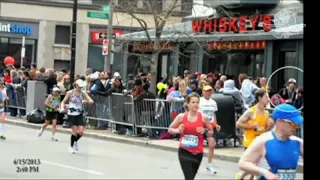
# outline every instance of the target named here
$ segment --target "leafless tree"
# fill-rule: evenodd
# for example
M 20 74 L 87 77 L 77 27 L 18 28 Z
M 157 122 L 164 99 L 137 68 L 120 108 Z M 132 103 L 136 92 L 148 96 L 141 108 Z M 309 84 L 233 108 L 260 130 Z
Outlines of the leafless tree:
M 157 82 L 155 80 L 157 76 L 157 68 L 159 55 L 163 48 L 169 41 L 166 43 L 161 42 L 161 36 L 163 33 L 163 29 L 165 26 L 167 21 L 171 18 L 175 12 L 176 14 L 178 7 L 182 12 L 184 8 L 192 8 L 193 3 L 185 4 L 181 4 L 181 0 L 169 0 L 165 1 L 165 8 L 159 7 L 162 6 L 162 2 L 160 6 L 159 5 L 160 0 L 128 0 L 127 5 L 115 5 L 115 7 L 124 12 L 130 16 L 137 21 L 145 33 L 145 36 L 148 42 L 148 43 L 152 43 L 153 48 L 151 60 L 151 74 L 154 79 L 151 84 L 151 87 L 154 93 Z M 152 14 L 153 18 L 154 28 L 154 35 L 149 33 L 150 28 L 145 20 L 141 18 L 136 15 L 139 10 L 136 6 L 142 3 L 144 8 L 143 11 L 148 14 Z M 178 34 L 177 30 L 174 34 Z

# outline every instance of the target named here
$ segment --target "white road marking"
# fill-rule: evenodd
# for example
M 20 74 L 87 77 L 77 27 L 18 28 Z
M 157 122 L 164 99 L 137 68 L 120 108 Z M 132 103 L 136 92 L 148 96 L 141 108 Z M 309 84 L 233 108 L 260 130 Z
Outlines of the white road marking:
M 86 172 L 92 174 L 100 175 L 104 175 L 104 173 L 99 172 L 91 170 L 83 169 L 75 167 L 62 164 L 48 161 L 42 160 L 41 159 L 41 163 L 47 164 L 58 167 L 66 168 L 79 171 Z

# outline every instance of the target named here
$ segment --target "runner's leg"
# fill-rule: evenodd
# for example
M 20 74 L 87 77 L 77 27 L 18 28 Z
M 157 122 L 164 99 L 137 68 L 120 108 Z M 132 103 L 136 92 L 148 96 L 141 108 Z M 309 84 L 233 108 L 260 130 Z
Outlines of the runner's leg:
M 5 112 L 2 112 L 1 115 L 0 120 L 1 118 L 1 131 L 0 138 L 4 140 L 6 139 L 5 136 L 6 125 L 5 124 L 5 119 L 6 115 Z
M 214 154 L 214 150 L 216 142 L 215 143 L 215 139 L 212 135 L 212 137 L 207 137 L 207 139 L 209 146 L 208 159 L 208 163 L 206 167 L 206 169 L 209 173 L 214 174 L 216 174 L 217 173 L 215 169 L 213 167 L 212 162 Z
M 58 140 L 55 136 L 56 131 L 57 121 L 55 118 L 53 121 L 52 119 L 52 140 L 54 141 L 58 141 Z

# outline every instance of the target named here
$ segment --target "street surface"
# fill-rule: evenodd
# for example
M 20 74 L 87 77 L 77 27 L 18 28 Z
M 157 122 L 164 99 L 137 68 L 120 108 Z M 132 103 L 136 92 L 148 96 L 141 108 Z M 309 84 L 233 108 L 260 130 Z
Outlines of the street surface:
M 54 179 L 58 178 L 62 179 L 69 178 L 83 179 L 106 178 L 113 178 L 122 179 L 126 178 L 139 179 L 148 179 L 152 178 L 157 179 L 163 178 L 164 179 L 183 179 L 183 175 L 180 169 L 177 153 L 147 148 L 125 144 L 116 143 L 82 137 L 79 143 L 80 152 L 73 154 L 69 154 L 68 149 L 70 142 L 70 135 L 62 134 L 56 134 L 60 141 L 56 142 L 51 142 L 51 132 L 45 131 L 41 138 L 37 137 L 37 130 L 10 125 L 7 125 L 7 140 L 0 142 L 1 152 L 0 179 L 5 178 L 50 178 Z M 217 175 L 210 175 L 205 172 L 206 157 L 204 157 L 196 179 L 235 179 L 235 175 L 238 170 L 237 164 L 224 161 L 215 161 L 214 165 L 218 173 Z M 42 162 L 39 166 L 33 165 L 24 167 L 26 172 L 17 173 L 17 166 L 22 167 L 14 164 L 15 158 L 17 163 L 23 159 L 38 159 Z M 37 166 L 40 172 L 29 172 L 32 171 L 37 171 Z M 302 179 L 299 173 L 297 178 Z

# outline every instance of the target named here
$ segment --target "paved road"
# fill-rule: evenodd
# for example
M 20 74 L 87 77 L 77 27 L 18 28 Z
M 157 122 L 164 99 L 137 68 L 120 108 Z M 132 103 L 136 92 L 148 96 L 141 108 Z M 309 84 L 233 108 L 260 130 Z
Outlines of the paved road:
M 176 153 L 130 145 L 110 142 L 86 138 L 82 138 L 79 144 L 80 152 L 76 154 L 70 154 L 68 151 L 70 136 L 65 134 L 58 134 L 59 142 L 51 142 L 51 133 L 46 131 L 41 138 L 36 136 L 37 132 L 33 129 L 24 128 L 11 125 L 7 127 L 7 140 L 0 143 L 0 157 L 1 161 L 0 166 L 0 178 L 80 178 L 84 179 L 103 178 L 116 178 L 120 179 L 129 178 L 143 179 L 156 178 L 172 179 L 175 178 L 183 178 L 179 165 Z M 238 168 L 236 163 L 220 161 L 215 161 L 214 165 L 219 173 L 216 176 L 208 175 L 204 170 L 206 158 L 204 159 L 198 174 L 197 179 L 219 179 L 223 178 L 227 179 L 234 178 Z M 13 164 L 14 159 L 40 159 L 39 172 L 23 172 L 17 173 L 17 165 Z M 32 166 L 29 170 L 37 171 Z

